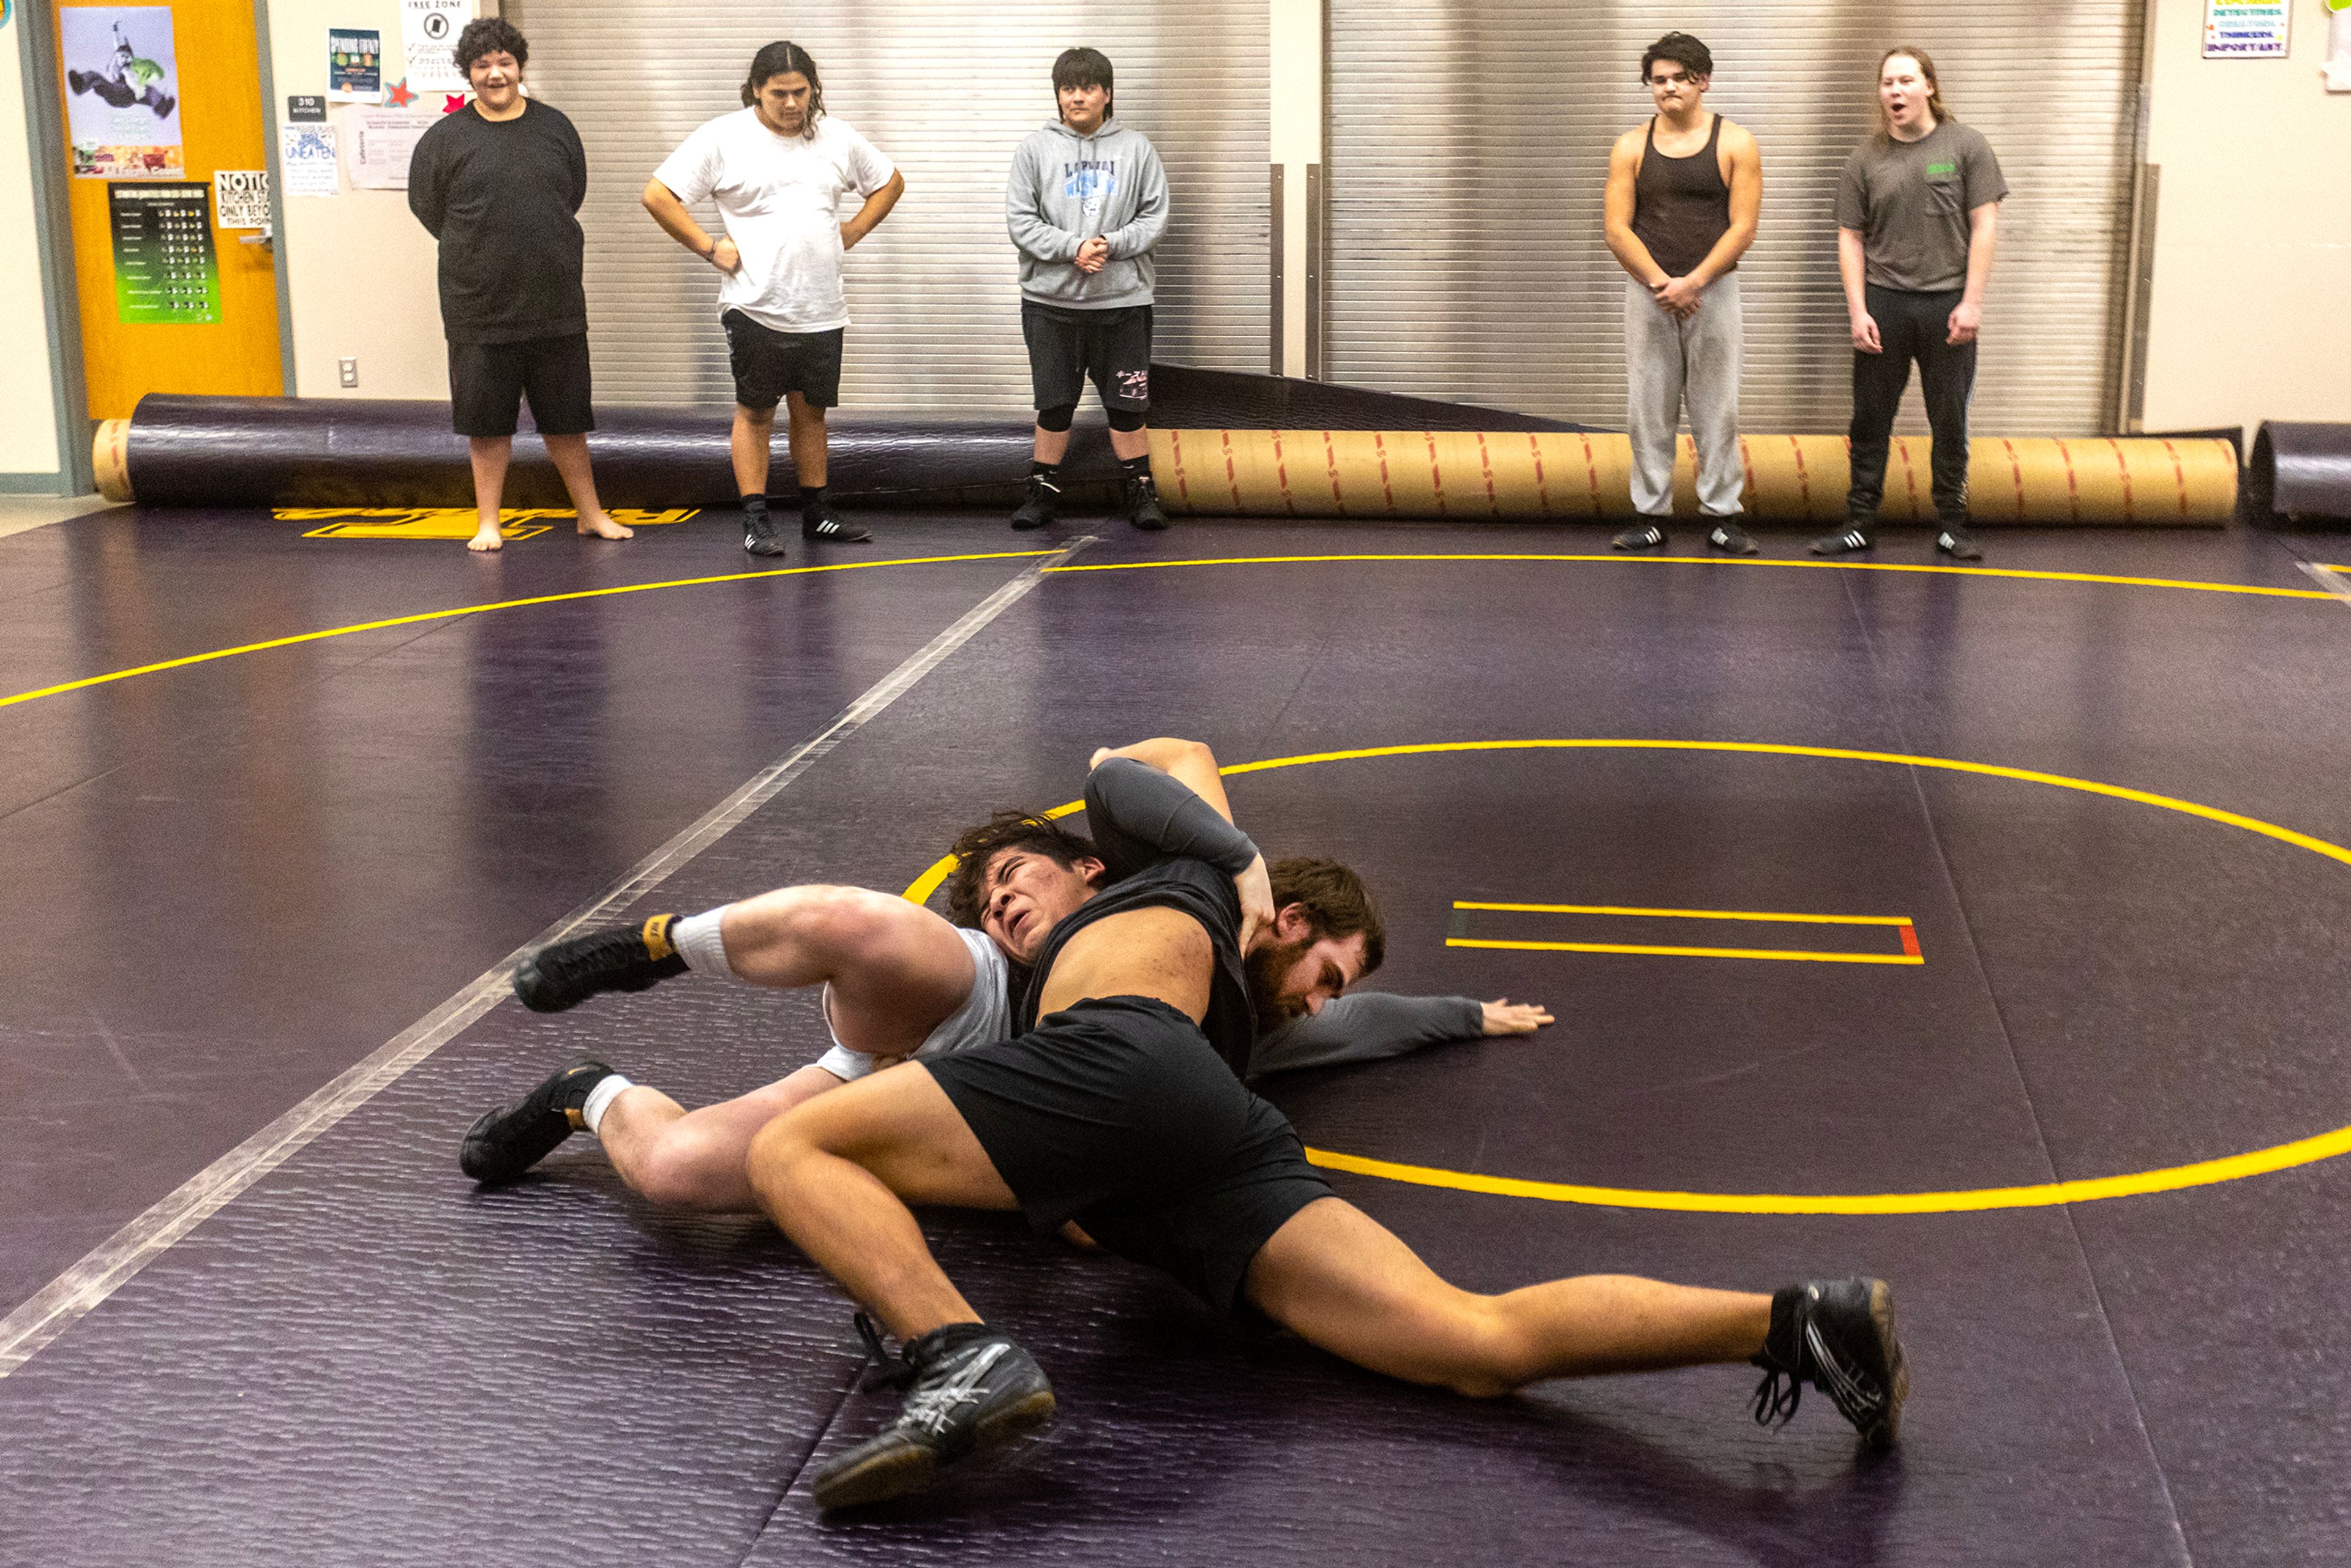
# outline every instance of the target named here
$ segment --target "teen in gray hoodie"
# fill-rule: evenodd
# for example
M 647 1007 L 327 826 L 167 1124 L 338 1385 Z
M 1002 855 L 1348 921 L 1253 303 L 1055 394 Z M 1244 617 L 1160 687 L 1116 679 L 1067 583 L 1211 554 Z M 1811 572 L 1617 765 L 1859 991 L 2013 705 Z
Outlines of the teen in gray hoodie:
M 1024 139 L 1014 158 L 1006 197 L 1008 231 L 1020 256 L 1023 332 L 1030 361 L 1037 420 L 1028 497 L 1010 520 L 1016 529 L 1038 528 L 1051 522 L 1073 414 L 1086 381 L 1092 378 L 1109 418 L 1112 444 L 1124 473 L 1125 511 L 1136 527 L 1155 530 L 1167 526 L 1150 471 L 1147 414 L 1155 267 L 1152 252 L 1166 226 L 1170 203 L 1164 171 L 1149 140 L 1113 119 L 1113 70 L 1108 58 L 1092 48 L 1072 48 L 1059 57 L 1052 71 L 1061 119 Z

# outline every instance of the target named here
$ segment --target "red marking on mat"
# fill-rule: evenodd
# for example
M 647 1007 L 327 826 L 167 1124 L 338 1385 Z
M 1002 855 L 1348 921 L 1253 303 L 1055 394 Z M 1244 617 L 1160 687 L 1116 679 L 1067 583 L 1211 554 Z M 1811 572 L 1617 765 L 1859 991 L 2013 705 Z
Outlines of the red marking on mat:
M 1593 514 L 1596 517 L 1604 516 L 1596 469 L 1596 462 L 1588 435 L 1581 435 L 1586 459 Z
M 1795 435 L 1786 437 L 1790 442 L 1794 457 L 1804 518 L 1809 521 L 1813 517 L 1808 472 L 1801 442 Z
M 1904 465 L 1906 480 L 1906 488 L 1908 496 L 1912 519 L 1916 520 L 1920 516 L 1915 479 L 1915 473 L 1908 452 L 1906 438 L 1896 437 L 1894 443 L 1896 449 L 1900 455 Z
M 1375 451 L 1378 456 L 1382 486 L 1386 512 L 1392 517 L 1395 512 L 1383 433 L 1374 432 Z
M 2108 438 L 2108 444 L 2115 453 L 2121 479 L 2124 511 L 2126 524 L 2133 521 L 2133 496 L 2131 479 L 2123 450 L 2113 438 Z
M 1230 429 L 1220 431 L 1228 486 L 1236 513 L 1241 513 L 1244 509 L 1237 480 L 1236 467 L 1232 449 Z
M 1538 487 L 1539 503 L 1544 515 L 1549 516 L 1549 505 L 1543 464 L 1539 437 L 1531 433 L 1529 438 Z
M 2078 489 L 2076 477 L 2067 444 L 2060 438 L 2054 443 L 2064 464 L 2069 497 L 2069 520 L 2078 522 Z
M 2016 500 L 2016 515 L 2019 521 L 2023 520 L 2027 509 L 2020 462 L 2011 440 L 2002 437 L 2001 444 L 2010 462 Z
M 1898 928 L 1905 954 L 1912 958 L 1922 957 L 1922 952 L 1913 925 L 1907 922 Z
M 1424 432 L 1429 457 L 1434 497 L 1440 516 L 1447 515 L 1443 488 L 1442 479 L 1433 432 Z
M 2162 444 L 2174 467 L 2181 519 L 2186 522 L 2189 514 L 2189 498 L 2185 482 L 2184 470 L 2173 444 L 2168 440 L 2163 440 Z
M 1334 504 L 1340 516 L 1348 516 L 1342 487 L 1336 466 L 1335 448 L 1332 433 L 1326 429 L 1322 433 L 1326 452 L 1326 462 Z
M 1490 510 L 1495 517 L 1501 516 L 1495 489 L 1490 457 L 1484 433 L 1478 433 L 1477 437 L 1479 449 L 1484 482 Z
M 1179 502 L 1187 511 L 1191 510 L 1188 495 L 1188 487 L 1181 448 L 1181 435 L 1179 431 L 1170 430 L 1171 453 L 1178 491 Z
M 1285 510 L 1289 515 L 1296 516 L 1295 507 L 1291 497 L 1286 471 L 1286 464 L 1280 432 L 1275 429 L 1271 434 L 1277 467 L 1277 475 Z

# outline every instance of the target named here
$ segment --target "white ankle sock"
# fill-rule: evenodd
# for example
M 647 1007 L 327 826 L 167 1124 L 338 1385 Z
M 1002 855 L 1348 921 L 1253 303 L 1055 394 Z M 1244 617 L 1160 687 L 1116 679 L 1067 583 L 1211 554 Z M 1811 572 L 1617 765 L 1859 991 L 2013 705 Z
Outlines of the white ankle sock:
M 632 1081 L 619 1072 L 612 1072 L 599 1082 L 590 1092 L 582 1107 L 582 1120 L 590 1134 L 596 1134 L 604 1113 L 621 1093 L 634 1086 Z
M 674 922 L 669 934 L 671 943 L 683 957 L 691 972 L 728 979 L 739 979 L 726 957 L 721 934 L 721 920 L 726 905 Z

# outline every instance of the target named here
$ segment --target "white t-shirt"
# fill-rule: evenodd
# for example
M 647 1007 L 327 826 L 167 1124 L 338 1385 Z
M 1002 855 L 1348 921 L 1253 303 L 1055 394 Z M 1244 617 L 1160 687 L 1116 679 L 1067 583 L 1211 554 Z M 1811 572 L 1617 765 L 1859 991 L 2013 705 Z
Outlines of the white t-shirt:
M 841 201 L 849 192 L 866 197 L 891 181 L 896 167 L 853 128 L 829 115 L 818 120 L 814 137 L 778 135 L 748 107 L 701 125 L 656 171 L 653 177 L 688 205 L 713 198 L 743 263 L 737 272 L 722 279 L 720 310 L 737 309 L 774 330 L 795 333 L 828 331 L 849 324 L 841 286 Z

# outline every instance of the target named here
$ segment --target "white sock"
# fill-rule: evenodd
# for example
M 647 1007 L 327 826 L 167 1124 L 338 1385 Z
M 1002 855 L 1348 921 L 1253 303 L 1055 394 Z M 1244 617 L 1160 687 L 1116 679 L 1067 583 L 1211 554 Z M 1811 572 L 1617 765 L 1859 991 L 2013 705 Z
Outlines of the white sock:
M 726 906 L 676 920 L 670 928 L 669 938 L 692 972 L 729 979 L 739 978 L 726 957 L 721 933 L 721 919 Z
M 590 1093 L 582 1107 L 582 1120 L 590 1134 L 596 1134 L 604 1113 L 618 1096 L 634 1085 L 631 1080 L 618 1072 L 612 1072 L 599 1082 Z

